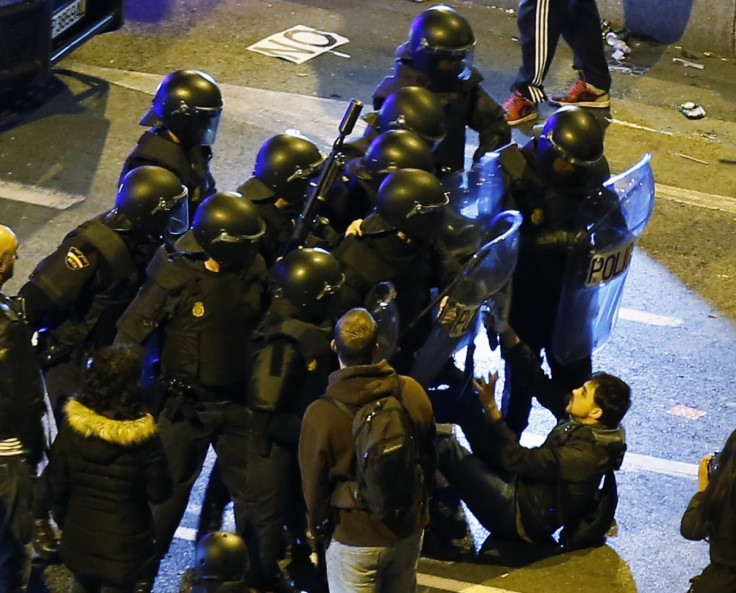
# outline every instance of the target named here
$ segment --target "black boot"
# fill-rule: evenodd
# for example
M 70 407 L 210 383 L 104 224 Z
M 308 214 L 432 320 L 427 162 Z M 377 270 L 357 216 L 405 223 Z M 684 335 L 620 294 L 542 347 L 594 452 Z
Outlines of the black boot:
M 36 518 L 33 523 L 32 542 L 33 549 L 41 559 L 48 561 L 56 559 L 57 557 L 59 542 L 55 531 L 48 518 Z

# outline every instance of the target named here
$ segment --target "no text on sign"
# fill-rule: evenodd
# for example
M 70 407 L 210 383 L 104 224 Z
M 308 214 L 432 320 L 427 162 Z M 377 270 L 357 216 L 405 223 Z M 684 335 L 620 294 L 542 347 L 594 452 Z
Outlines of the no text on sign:
M 267 56 L 280 58 L 298 64 L 303 63 L 319 55 L 323 54 L 349 42 L 347 38 L 332 32 L 321 31 L 304 25 L 297 25 L 284 31 L 272 35 L 251 45 L 247 49 Z

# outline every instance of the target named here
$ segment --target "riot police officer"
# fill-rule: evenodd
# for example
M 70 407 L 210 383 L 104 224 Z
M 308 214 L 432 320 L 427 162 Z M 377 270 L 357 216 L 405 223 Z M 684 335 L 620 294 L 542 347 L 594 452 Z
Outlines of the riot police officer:
M 114 208 L 83 223 L 67 235 L 57 249 L 39 263 L 19 293 L 24 299 L 29 322 L 36 330 L 42 330 L 41 347 L 51 401 L 55 404 L 59 398 L 73 394 L 79 386 L 81 363 L 91 351 L 113 342 L 116 321 L 134 297 L 144 280 L 146 266 L 160 244 L 170 215 L 187 196 L 187 190 L 176 175 L 163 167 L 143 166 L 134 169 L 124 176 L 117 192 Z
M 434 150 L 439 175 L 464 169 L 464 156 L 467 125 L 479 133 L 479 146 L 474 155 L 476 160 L 485 153 L 508 143 L 511 138 L 510 128 L 505 122 L 503 110 L 481 86 L 482 76 L 472 64 L 472 56 L 475 43 L 475 35 L 468 21 L 455 9 L 445 5 L 436 5 L 422 12 L 411 23 L 407 42 L 396 48 L 394 74 L 385 78 L 373 92 L 374 108 L 379 109 L 389 95 L 401 87 L 420 86 L 434 92 L 443 105 L 446 118 L 446 135 Z
M 304 136 L 290 133 L 274 135 L 260 147 L 256 157 L 253 176 L 239 187 L 238 191 L 251 201 L 266 224 L 266 233 L 261 242 L 261 253 L 269 266 L 281 256 L 294 228 L 296 219 L 302 211 L 309 188 L 309 184 L 325 160 L 324 156 L 313 142 Z
M 431 173 L 435 171 L 434 162 L 429 145 L 419 136 L 409 130 L 397 129 L 381 133 L 372 140 L 364 155 L 347 163 L 342 180 L 337 182 L 329 191 L 321 213 L 328 218 L 332 227 L 343 233 L 354 220 L 361 219 L 371 212 L 376 204 L 376 193 L 381 183 L 388 174 L 399 169 L 409 168 L 420 169 Z
M 165 76 L 158 86 L 152 102 L 152 106 L 139 123 L 150 128 L 139 138 L 137 145 L 130 153 L 122 167 L 121 178 L 132 169 L 144 165 L 153 165 L 165 168 L 174 173 L 188 189 L 188 201 L 183 203 L 176 217 L 188 228 L 191 215 L 201 201 L 216 191 L 215 180 L 208 167 L 213 155 L 211 147 L 215 143 L 223 107 L 222 94 L 216 81 L 207 73 L 196 70 L 177 70 Z
M 509 321 L 521 338 L 538 354 L 543 348 L 554 379 L 570 390 L 587 380 L 591 373 L 591 356 L 564 364 L 557 360 L 550 349 L 570 250 L 587 242 L 588 237 L 577 228 L 578 217 L 584 209 L 599 219 L 605 215 L 621 216 L 615 193 L 600 189 L 611 173 L 603 153 L 603 130 L 593 115 L 579 107 L 565 106 L 548 118 L 539 135 L 522 148 L 512 144 L 501 150 L 500 162 L 503 172 L 509 204 L 520 211 L 524 218 L 520 234 L 520 247 L 518 263 L 513 276 Z M 522 390 L 509 372 L 505 388 L 503 407 L 507 423 L 518 435 L 526 428 L 531 402 L 531 394 Z M 564 417 L 565 401 L 558 401 L 552 410 L 558 418 Z
M 343 276 L 339 262 L 329 253 L 320 249 L 305 248 L 291 252 L 272 266 L 270 273 L 273 280 L 274 300 L 266 316 L 253 336 L 253 368 L 248 395 L 248 406 L 251 413 L 248 445 L 245 450 L 246 460 L 246 505 L 248 529 L 246 538 L 254 567 L 252 586 L 265 591 L 292 591 L 283 578 L 277 563 L 283 544 L 283 524 L 287 522 L 296 540 L 292 548 L 292 562 L 298 546 L 306 547 L 306 509 L 300 496 L 293 495 L 301 492 L 297 459 L 297 453 L 302 417 L 308 405 L 323 393 L 331 367 L 332 357 L 330 347 L 337 293 L 342 288 Z M 310 555 L 301 553 L 306 560 Z
M 346 236 L 333 252 L 343 266 L 346 277 L 343 311 L 354 306 L 361 306 L 369 290 L 377 283 L 387 281 L 395 284 L 400 324 L 403 333 L 399 343 L 400 350 L 389 362 L 400 372 L 407 373 L 410 369 L 413 354 L 426 337 L 431 321 L 425 317 L 408 333 L 404 331 L 415 320 L 431 299 L 430 290 L 444 285 L 444 255 L 437 242 L 443 227 L 444 211 L 449 199 L 437 178 L 426 170 L 406 168 L 388 174 L 379 187 L 374 211 L 360 223 L 357 233 Z
M 119 321 L 116 342 L 142 344 L 156 328 L 161 327 L 161 375 L 160 384 L 163 411 L 158 424 L 174 483 L 174 495 L 153 510 L 160 553 L 166 552 L 186 507 L 192 486 L 202 468 L 208 447 L 212 444 L 218 456 L 224 480 L 234 500 L 236 521 L 239 534 L 244 531 L 245 465 L 243 457 L 249 416 L 246 406 L 246 389 L 250 374 L 249 338 L 267 308 L 269 299 L 265 278 L 266 268 L 263 259 L 258 253 L 258 243 L 265 231 L 265 224 L 249 201 L 236 192 L 221 192 L 206 198 L 195 213 L 192 228 L 177 241 L 175 253 L 160 248 L 147 270 L 148 278 L 136 297 Z
M 44 410 L 44 391 L 43 380 L 31 342 L 31 331 L 23 319 L 21 302 L 0 292 L 0 413 L 0 591 L 24 591 L 27 571 L 30 561 L 25 547 L 31 539 L 31 507 L 33 495 L 32 479 L 35 472 L 35 466 L 41 459 L 46 445 L 41 420 Z M 18 244 L 15 234 L 9 227 L 0 224 L 0 287 L 12 277 Z

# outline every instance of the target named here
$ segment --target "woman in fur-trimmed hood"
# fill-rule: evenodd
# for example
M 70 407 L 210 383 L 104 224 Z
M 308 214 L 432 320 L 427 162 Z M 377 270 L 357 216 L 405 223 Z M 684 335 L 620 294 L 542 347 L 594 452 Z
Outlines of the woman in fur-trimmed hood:
M 149 504 L 162 502 L 171 495 L 172 483 L 153 417 L 142 410 L 139 403 L 139 381 L 142 359 L 130 348 L 113 346 L 100 349 L 87 364 L 82 392 L 65 404 L 63 422 L 52 448 L 49 472 L 54 501 L 54 518 L 62 529 L 60 556 L 76 577 L 77 591 L 97 591 L 104 585 L 125 591 L 132 590 L 136 582 L 153 580 L 156 564 L 153 520 Z

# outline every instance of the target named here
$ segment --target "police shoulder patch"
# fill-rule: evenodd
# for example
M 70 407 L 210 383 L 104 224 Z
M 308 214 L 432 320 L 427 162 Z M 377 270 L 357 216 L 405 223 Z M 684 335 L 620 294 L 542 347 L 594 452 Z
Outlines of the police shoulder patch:
M 65 257 L 65 263 L 67 267 L 73 270 L 78 270 L 89 266 L 90 264 L 88 257 L 78 248 L 73 246 L 69 248 L 69 249 Z

